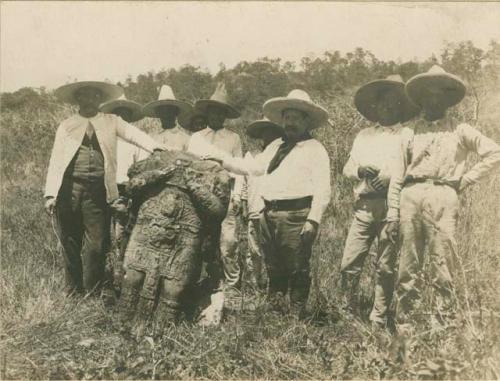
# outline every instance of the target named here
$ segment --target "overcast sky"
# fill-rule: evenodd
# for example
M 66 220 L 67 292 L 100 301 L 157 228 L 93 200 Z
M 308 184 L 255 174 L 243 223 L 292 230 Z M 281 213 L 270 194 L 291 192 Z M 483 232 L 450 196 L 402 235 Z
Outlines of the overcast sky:
M 381 59 L 398 59 L 427 58 L 433 53 L 439 54 L 444 40 L 453 41 L 472 40 L 476 46 L 486 49 L 491 38 L 500 41 L 500 3 L 379 3 L 273 2 L 109 2 L 1 2 L 0 87 L 1 91 L 12 91 L 24 86 L 53 88 L 75 79 L 124 80 L 128 74 L 135 76 L 146 71 L 192 64 L 216 72 L 221 61 L 229 68 L 241 60 L 252 60 L 265 56 L 297 61 L 305 55 L 317 56 L 328 50 L 350 51 L 359 46 L 368 49 Z

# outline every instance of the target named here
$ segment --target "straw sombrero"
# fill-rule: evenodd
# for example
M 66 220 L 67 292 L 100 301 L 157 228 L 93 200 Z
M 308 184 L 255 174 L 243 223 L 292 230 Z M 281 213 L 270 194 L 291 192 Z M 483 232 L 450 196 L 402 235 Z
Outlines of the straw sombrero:
M 466 91 L 466 85 L 460 78 L 452 74 L 448 73 L 438 65 L 434 65 L 428 72 L 416 75 L 407 82 L 405 89 L 408 96 L 414 103 L 420 105 L 422 98 L 424 98 L 429 91 L 434 90 L 438 90 L 442 91 L 445 103 L 449 107 L 456 105 L 464 98 Z
M 264 117 L 264 118 L 255 121 L 249 124 L 246 128 L 246 134 L 250 137 L 258 139 L 261 137 L 263 131 L 267 129 L 274 129 L 278 133 L 283 134 L 284 130 L 281 126 L 275 123 Z
M 178 123 L 184 128 L 188 130 L 191 130 L 191 126 L 193 118 L 197 116 L 206 116 L 203 112 L 195 107 L 193 107 L 190 111 L 185 113 L 178 117 Z
M 115 109 L 120 108 L 126 108 L 131 110 L 132 114 L 131 119 L 127 122 L 136 122 L 144 117 L 141 111 L 142 107 L 139 103 L 126 99 L 123 94 L 119 99 L 114 100 L 104 103 L 100 106 L 100 110 L 105 113 L 113 113 Z
M 408 121 L 418 114 L 419 108 L 406 96 L 405 89 L 405 85 L 400 75 L 390 75 L 385 79 L 381 79 L 372 81 L 364 85 L 357 90 L 354 97 L 354 104 L 358 111 L 367 119 L 373 122 L 378 122 L 379 118 L 377 110 L 377 105 L 380 93 L 393 89 L 397 91 L 401 104 L 401 123 Z
M 99 81 L 80 81 L 69 84 L 63 85 L 56 89 L 54 93 L 57 98 L 62 101 L 72 104 L 78 104 L 74 96 L 76 91 L 82 88 L 87 87 L 92 87 L 101 90 L 103 97 L 103 102 L 107 102 L 111 100 L 119 98 L 124 93 L 123 89 L 119 86 L 110 83 Z
M 311 119 L 311 129 L 316 128 L 320 126 L 328 121 L 328 114 L 327 110 L 317 104 L 313 103 L 308 93 L 299 89 L 294 89 L 285 97 L 272 98 L 264 103 L 263 108 L 264 115 L 271 121 L 279 125 L 282 125 L 282 112 L 286 109 L 296 109 L 307 113 Z
M 203 113 L 206 113 L 208 106 L 215 106 L 220 107 L 226 110 L 228 119 L 235 119 L 240 117 L 240 112 L 228 103 L 228 97 L 226 89 L 224 83 L 219 83 L 212 96 L 208 99 L 202 99 L 198 100 L 195 104 L 195 108 L 199 110 Z
M 158 117 L 156 111 L 159 106 L 174 106 L 178 108 L 179 112 L 178 117 L 188 112 L 192 109 L 192 105 L 190 103 L 180 100 L 176 100 L 175 96 L 171 87 L 167 85 L 162 85 L 159 93 L 158 100 L 150 102 L 143 107 L 142 112 L 145 116 L 156 118 Z

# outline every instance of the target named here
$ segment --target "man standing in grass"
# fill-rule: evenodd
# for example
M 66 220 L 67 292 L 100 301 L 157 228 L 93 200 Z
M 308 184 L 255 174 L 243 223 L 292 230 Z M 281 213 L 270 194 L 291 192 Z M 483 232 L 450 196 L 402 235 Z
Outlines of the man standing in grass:
M 345 245 L 341 268 L 343 291 L 346 295 L 347 308 L 352 312 L 359 313 L 359 282 L 364 262 L 375 239 L 378 238 L 375 280 L 375 297 L 370 319 L 376 327 L 385 327 L 387 323 L 388 311 L 393 295 L 396 255 L 395 237 L 388 237 L 384 229 L 387 221 L 394 221 L 397 217 L 397 210 L 387 211 L 387 192 L 392 175 L 398 164 L 402 136 L 411 134 L 410 130 L 403 128 L 401 124 L 413 118 L 418 112 L 418 108 L 411 103 L 405 94 L 403 81 L 399 75 L 390 75 L 387 79 L 375 80 L 364 85 L 355 93 L 354 102 L 357 110 L 368 120 L 376 124 L 363 130 L 355 137 L 348 161 L 344 168 L 344 175 L 355 181 L 355 193 L 354 216 Z
M 244 213 L 248 221 L 247 242 L 248 240 L 248 251 L 246 259 L 247 271 L 251 278 L 253 285 L 258 289 L 262 290 L 266 288 L 266 279 L 264 257 L 260 240 L 260 222 L 261 214 L 265 206 L 261 196 L 260 188 L 261 176 L 255 176 L 249 175 L 245 177 L 243 189 L 242 199 Z M 253 155 L 250 151 L 246 153 L 245 159 L 258 158 L 270 143 L 279 138 L 283 137 L 284 133 L 283 128 L 277 124 L 272 122 L 266 118 L 252 122 L 247 126 L 246 133 L 249 137 L 258 140 L 261 145 L 260 151 Z
M 274 123 L 283 126 L 285 135 L 282 139 L 277 139 L 268 145 L 261 155 L 255 158 L 237 158 L 214 149 L 210 157 L 221 161 L 226 169 L 238 174 L 258 176 L 262 175 L 260 193 L 264 201 L 265 208 L 260 220 L 261 240 L 269 278 L 268 294 L 272 306 L 283 312 L 284 296 L 289 295 L 293 313 L 301 318 L 305 315 L 311 280 L 309 263 L 313 244 L 316 237 L 323 214 L 330 201 L 330 169 L 328 153 L 322 144 L 310 135 L 310 131 L 327 122 L 328 114 L 324 108 L 312 102 L 308 94 L 304 91 L 296 89 L 291 91 L 288 96 L 269 99 L 263 106 L 264 115 Z
M 102 284 L 104 273 L 105 259 L 109 238 L 110 215 L 108 206 L 119 198 L 116 180 L 116 146 L 118 137 L 150 152 L 156 149 L 163 149 L 163 145 L 156 142 L 146 134 L 115 115 L 99 113 L 99 104 L 117 98 L 124 93 L 120 87 L 103 82 L 88 81 L 69 84 L 58 88 L 55 93 L 60 100 L 79 106 L 78 113 L 63 121 L 57 130 L 49 164 L 45 190 L 46 210 L 51 215 L 55 214 L 58 222 L 59 234 L 64 253 L 67 288 L 68 294 L 96 291 Z
M 171 150 L 186 151 L 190 139 L 190 135 L 186 130 L 177 124 L 177 120 L 192 111 L 192 106 L 187 102 L 176 99 L 171 87 L 167 85 L 163 85 L 160 90 L 158 100 L 150 102 L 144 106 L 142 112 L 144 116 L 160 119 L 162 131 L 155 136 L 155 140 L 166 145 L 167 148 Z
M 225 152 L 232 157 L 242 157 L 242 147 L 239 135 L 231 131 L 224 126 L 226 119 L 235 119 L 240 117 L 240 113 L 228 103 L 228 96 L 224 84 L 220 83 L 217 87 L 210 99 L 202 99 L 197 101 L 195 105 L 195 110 L 206 116 L 208 127 L 193 134 L 189 144 L 189 151 L 198 155 L 203 154 L 203 147 L 208 143 Z M 224 269 L 225 281 L 225 285 L 232 289 L 239 285 L 241 272 L 237 252 L 237 217 L 241 204 L 241 200 L 242 180 L 241 176 L 235 176 L 232 185 L 231 199 L 228 210 L 227 215 L 222 224 L 220 242 L 220 251 Z
M 391 183 L 389 200 L 394 202 L 393 207 L 399 209 L 401 248 L 397 286 L 397 299 L 396 318 L 398 323 L 403 324 L 415 321 L 419 316 L 415 312 L 421 299 L 422 276 L 421 271 L 426 254 L 430 256 L 431 281 L 436 291 L 436 307 L 438 316 L 452 316 L 456 305 L 452 281 L 453 263 L 457 257 L 456 230 L 459 207 L 458 195 L 467 187 L 476 183 L 500 164 L 500 146 L 482 134 L 475 128 L 465 123 L 458 124 L 447 115 L 447 110 L 460 102 L 465 95 L 466 87 L 460 78 L 445 71 L 435 64 L 428 72 L 414 76 L 406 83 L 406 93 L 413 102 L 422 107 L 423 117 L 415 122 L 412 128 L 414 134 L 403 142 L 397 175 Z M 478 154 L 479 161 L 466 171 L 466 161 L 470 153 Z M 389 231 L 396 231 L 398 226 L 397 222 L 390 222 Z

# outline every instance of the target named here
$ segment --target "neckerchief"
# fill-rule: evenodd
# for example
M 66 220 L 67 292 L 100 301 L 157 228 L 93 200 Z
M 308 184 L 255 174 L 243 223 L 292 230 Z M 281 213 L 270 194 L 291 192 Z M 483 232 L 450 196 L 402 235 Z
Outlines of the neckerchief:
M 267 171 L 268 174 L 272 173 L 276 168 L 278 168 L 281 163 L 290 152 L 291 152 L 298 142 L 305 141 L 313 138 L 308 132 L 301 137 L 297 139 L 293 140 L 287 139 L 285 136 L 283 139 L 283 143 L 279 147 L 276 153 L 270 162 Z

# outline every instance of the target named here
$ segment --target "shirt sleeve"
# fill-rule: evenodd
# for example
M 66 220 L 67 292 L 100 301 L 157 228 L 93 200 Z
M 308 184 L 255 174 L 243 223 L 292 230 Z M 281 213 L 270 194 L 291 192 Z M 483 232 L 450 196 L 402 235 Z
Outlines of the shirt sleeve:
M 343 169 L 343 174 L 350 179 L 355 180 L 360 180 L 358 173 L 359 165 L 355 159 L 356 152 L 357 148 L 357 143 L 358 137 L 356 137 L 353 143 L 353 145 L 350 153 L 349 158 Z
M 245 158 L 237 157 L 233 157 L 227 154 L 220 153 L 219 157 L 223 162 L 224 168 L 230 172 L 237 174 L 244 175 L 260 176 L 265 174 L 270 161 L 274 155 L 280 143 L 273 142 L 260 154 L 254 157 L 250 156 L 246 156 Z
M 395 222 L 399 221 L 400 199 L 400 194 L 402 189 L 406 171 L 410 160 L 409 151 L 413 137 L 413 130 L 404 127 L 401 135 L 399 155 L 394 165 L 394 170 L 391 176 L 389 185 L 387 199 L 388 209 L 386 221 L 391 222 Z
M 314 147 L 314 152 L 311 152 L 311 157 L 314 158 L 314 164 L 311 169 L 311 173 L 314 191 L 311 208 L 308 216 L 308 220 L 312 220 L 319 224 L 320 223 L 324 212 L 329 204 L 331 197 L 330 172 L 330 162 L 328 154 L 326 150 L 323 146 L 319 145 L 319 147 Z
M 492 140 L 479 132 L 478 130 L 467 124 L 462 124 L 457 127 L 457 131 L 464 145 L 467 149 L 476 153 L 480 156 L 480 161 L 476 164 L 466 173 L 462 177 L 463 186 L 469 185 L 477 182 L 500 164 L 500 146 Z
M 126 141 L 139 147 L 151 153 L 155 149 L 162 148 L 161 144 L 157 143 L 154 139 L 147 134 L 136 127 L 124 121 L 120 118 L 117 118 L 117 135 Z

